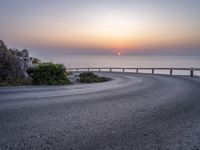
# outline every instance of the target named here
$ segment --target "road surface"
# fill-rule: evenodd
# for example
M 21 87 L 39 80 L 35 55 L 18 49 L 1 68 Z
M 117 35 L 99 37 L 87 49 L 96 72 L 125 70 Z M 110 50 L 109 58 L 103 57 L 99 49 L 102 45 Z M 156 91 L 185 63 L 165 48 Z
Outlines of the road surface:
M 52 86 L 10 87 L 0 88 L 0 150 L 26 150 L 30 149 L 41 150 L 54 150 L 113 150 L 155 150 L 168 149 L 177 150 L 200 149 L 200 79 L 187 77 L 182 77 L 158 75 L 151 75 L 124 73 L 99 73 L 113 79 L 111 81 L 97 84 L 81 84 L 65 86 Z

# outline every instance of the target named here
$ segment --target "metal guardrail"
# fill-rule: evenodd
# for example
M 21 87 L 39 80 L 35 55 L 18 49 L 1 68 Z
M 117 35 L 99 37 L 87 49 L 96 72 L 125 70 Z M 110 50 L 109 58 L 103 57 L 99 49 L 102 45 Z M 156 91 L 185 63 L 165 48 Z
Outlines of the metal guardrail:
M 118 70 L 122 70 L 118 72 L 126 72 L 128 70 L 135 70 L 134 74 L 135 73 L 141 73 L 138 71 L 143 70 L 150 70 L 152 74 L 156 74 L 155 71 L 156 70 L 165 70 L 169 71 L 169 75 L 173 75 L 173 71 L 177 70 L 182 71 L 189 71 L 190 76 L 192 77 L 194 76 L 194 72 L 196 71 L 200 71 L 200 68 L 128 68 L 112 67 L 104 67 L 96 68 L 90 67 L 92 68 L 67 68 L 67 71 L 76 72 L 89 71 L 87 72 L 92 71 L 97 71 L 101 72 L 101 71 L 105 72 L 105 71 L 109 72 L 113 72 L 112 71 L 117 69 Z

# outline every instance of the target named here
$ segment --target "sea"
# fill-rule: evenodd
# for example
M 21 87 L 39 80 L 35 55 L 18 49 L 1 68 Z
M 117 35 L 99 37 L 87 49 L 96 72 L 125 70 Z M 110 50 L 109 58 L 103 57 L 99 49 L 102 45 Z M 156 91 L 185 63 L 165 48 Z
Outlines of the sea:
M 60 63 L 64 64 L 67 68 L 81 67 L 120 67 L 124 68 L 129 67 L 136 68 L 134 67 L 143 68 L 163 67 L 170 68 L 193 68 L 200 68 L 200 57 L 199 55 L 195 56 L 185 56 L 159 55 L 119 55 L 121 56 L 115 55 L 100 55 L 82 54 L 84 55 L 76 54 L 71 54 L 69 55 L 59 55 L 55 56 L 55 55 L 42 58 L 43 61 L 49 62 Z M 184 75 L 189 75 L 189 71 L 175 71 L 172 73 L 179 75 L 179 74 Z M 167 74 L 170 72 L 168 71 L 161 71 L 157 70 L 157 73 Z M 143 73 L 146 73 L 151 72 L 150 70 L 139 70 Z M 200 71 L 195 71 L 194 74 L 196 75 L 200 75 Z M 117 71 L 121 71 L 119 70 L 114 70 Z

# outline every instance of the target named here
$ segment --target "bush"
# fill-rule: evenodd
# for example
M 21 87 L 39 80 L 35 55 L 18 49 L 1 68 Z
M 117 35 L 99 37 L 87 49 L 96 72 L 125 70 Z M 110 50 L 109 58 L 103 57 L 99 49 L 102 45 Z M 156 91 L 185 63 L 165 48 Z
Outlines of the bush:
M 60 85 L 69 84 L 70 82 L 68 78 L 67 77 L 67 73 L 65 68 L 64 65 L 60 64 L 46 63 L 42 63 L 40 64 L 34 68 L 31 68 L 27 70 L 28 74 L 32 77 L 33 81 L 31 82 L 36 85 Z
M 88 83 L 103 82 L 110 80 L 109 79 L 105 77 L 100 77 L 96 75 L 92 72 L 82 72 L 84 73 L 80 73 L 79 78 L 80 76 L 80 82 L 83 83 Z

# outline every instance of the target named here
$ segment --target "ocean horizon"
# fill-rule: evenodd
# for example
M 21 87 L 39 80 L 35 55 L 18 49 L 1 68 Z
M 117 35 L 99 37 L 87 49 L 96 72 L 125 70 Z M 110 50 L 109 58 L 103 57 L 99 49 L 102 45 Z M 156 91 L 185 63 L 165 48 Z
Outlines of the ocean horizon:
M 119 55 L 121 56 L 115 55 L 108 55 L 86 54 L 82 55 L 78 54 L 67 54 L 63 55 L 54 55 L 46 57 L 41 57 L 40 59 L 45 62 L 48 62 L 61 63 L 70 68 L 71 67 L 172 67 L 177 68 L 181 67 L 190 68 L 190 67 L 199 68 L 200 66 L 200 57 L 199 55 L 195 56 L 177 55 Z
M 140 68 L 144 67 L 149 68 L 155 67 L 178 68 L 192 68 L 190 67 L 196 68 L 200 68 L 200 56 L 196 56 L 176 55 L 177 56 L 165 55 L 123 55 L 119 56 L 115 55 L 90 55 L 92 54 L 87 55 L 87 54 L 83 55 L 73 54 L 68 54 L 70 55 L 65 55 L 59 56 L 61 55 L 55 55 L 42 58 L 43 61 L 49 62 L 60 63 L 64 64 L 67 68 L 82 67 L 122 67 L 126 68 L 127 67 L 131 67 L 135 68 L 136 67 Z M 180 75 L 187 75 L 190 73 L 187 71 L 174 71 L 174 74 Z M 168 71 L 158 71 L 158 73 L 167 74 L 168 74 Z M 151 71 L 149 71 L 141 70 L 141 72 L 147 73 Z M 197 72 L 196 70 L 195 75 L 200 75 L 199 71 Z

